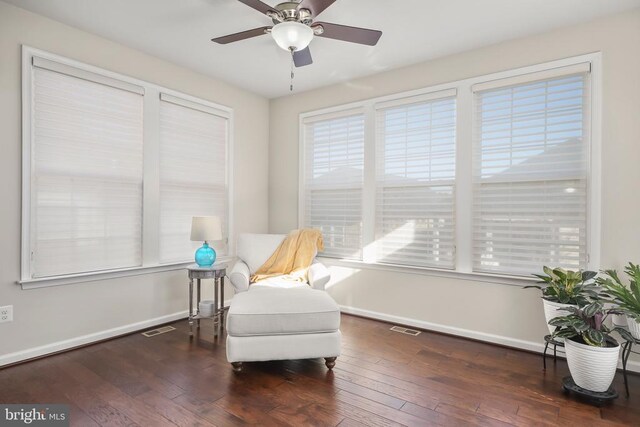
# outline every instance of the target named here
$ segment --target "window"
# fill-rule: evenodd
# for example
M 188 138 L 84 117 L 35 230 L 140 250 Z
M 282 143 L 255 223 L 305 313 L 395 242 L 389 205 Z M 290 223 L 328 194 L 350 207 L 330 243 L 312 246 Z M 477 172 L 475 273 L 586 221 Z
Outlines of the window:
M 160 107 L 160 262 L 173 262 L 191 260 L 197 247 L 201 246 L 203 242 L 191 242 L 184 236 L 189 236 L 192 216 L 219 216 L 225 229 L 227 208 L 226 171 L 224 159 L 226 159 L 227 119 L 218 111 L 199 105 L 194 105 L 178 98 L 162 93 Z
M 362 198 L 364 151 L 364 115 L 360 113 L 346 112 L 333 117 L 307 121 L 304 126 L 306 149 L 304 204 L 305 205 L 303 222 L 305 226 L 321 229 L 324 237 L 325 255 L 345 258 L 360 259 L 362 255 Z
M 79 63 L 28 47 L 23 47 L 23 163 L 22 250 L 21 283 L 24 289 L 85 281 L 93 277 L 118 277 L 142 270 L 159 271 L 179 268 L 191 260 L 198 242 L 190 242 L 191 216 L 214 215 L 221 217 L 224 237 L 228 236 L 230 203 L 227 182 L 232 111 L 227 108 L 148 83 Z M 226 243 L 219 243 L 216 248 L 220 255 L 227 254 Z
M 301 115 L 304 173 L 301 177 L 301 225 L 320 229 L 329 243 L 324 256 L 406 268 L 449 270 L 456 273 L 490 276 L 529 277 L 546 265 L 577 269 L 599 269 L 599 86 L 600 54 L 590 54 L 394 95 L 390 95 Z
M 38 277 L 138 266 L 142 263 L 142 237 L 143 123 L 141 90 L 132 91 L 91 80 L 86 76 L 69 75 L 45 61 L 38 61 L 34 70 L 32 112 L 33 122 L 31 216 L 32 243 L 31 248 L 32 277 Z
M 476 124 L 473 155 L 474 162 L 473 179 L 473 266 L 476 271 L 494 271 L 524 275 L 540 269 L 542 265 L 563 266 L 578 269 L 587 266 L 587 182 L 589 137 L 588 124 L 588 64 L 586 69 L 578 73 L 537 80 L 515 84 L 503 81 L 501 86 L 476 91 Z
M 378 105 L 376 118 L 377 134 L 376 160 L 376 228 L 377 260 L 387 263 L 431 267 L 454 268 L 454 235 L 455 129 L 456 110 L 455 91 L 448 91 L 430 96 L 426 100 L 412 99 Z

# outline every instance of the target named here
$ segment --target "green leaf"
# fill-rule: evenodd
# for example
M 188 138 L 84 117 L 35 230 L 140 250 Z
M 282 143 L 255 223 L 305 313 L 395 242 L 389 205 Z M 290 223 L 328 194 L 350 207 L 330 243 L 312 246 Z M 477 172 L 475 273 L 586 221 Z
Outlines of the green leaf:
M 578 307 L 582 307 L 588 304 L 588 300 L 585 298 L 580 296 L 576 296 L 571 302 L 571 303 L 578 306 Z
M 560 307 L 562 308 L 558 308 L 557 311 L 564 311 L 571 312 L 572 314 L 564 317 L 574 316 L 578 316 L 580 312 L 580 311 L 578 308 L 574 307 Z
M 635 342 L 635 339 L 631 333 L 625 329 L 623 328 L 617 327 L 613 330 L 616 331 L 621 335 L 621 337 L 627 341 L 630 341 Z
M 611 269 L 609 270 L 605 270 L 605 274 L 606 274 L 610 277 L 618 284 L 622 284 L 622 283 L 618 275 L 616 270 Z
M 639 282 L 632 282 L 630 285 L 631 290 L 633 294 L 633 296 L 636 302 L 640 302 L 640 287 L 638 283 Z
M 552 281 L 552 278 L 550 277 L 538 274 L 533 274 L 533 276 L 541 280 L 542 281 L 538 283 L 548 283 Z
M 605 344 L 605 338 L 603 333 L 594 329 L 589 329 L 584 332 L 582 336 L 586 343 L 592 346 L 603 347 Z
M 567 273 L 564 269 L 560 268 L 557 268 L 553 270 L 553 274 L 558 278 L 564 281 L 565 280 L 567 279 Z
M 598 303 L 597 301 L 586 306 L 583 310 L 583 314 L 585 317 L 590 318 L 594 316 L 597 312 L 602 311 L 602 304 Z
M 597 276 L 597 272 L 591 271 L 584 271 L 583 273 L 582 271 L 582 276 L 581 278 L 583 282 L 585 282 L 592 279 Z
M 567 338 L 571 338 L 579 336 L 580 335 L 573 330 L 571 329 L 563 329 L 558 331 L 554 332 L 553 337 Z
M 595 291 L 589 290 L 583 290 L 582 293 L 594 299 L 596 299 L 601 298 L 601 294 Z
M 555 276 L 553 272 L 553 270 L 546 266 L 543 266 L 543 269 L 544 273 L 545 273 L 552 278 L 555 278 Z
M 549 320 L 548 324 L 552 326 L 560 326 L 562 327 L 571 325 L 573 320 L 567 316 L 563 317 L 557 317 L 550 320 Z
M 581 333 L 586 331 L 591 326 L 581 319 L 577 319 L 576 321 L 572 322 L 570 326 L 576 331 Z
M 630 277 L 632 282 L 639 283 L 640 283 L 640 265 L 633 264 L 630 261 L 626 268 L 625 266 L 625 271 Z

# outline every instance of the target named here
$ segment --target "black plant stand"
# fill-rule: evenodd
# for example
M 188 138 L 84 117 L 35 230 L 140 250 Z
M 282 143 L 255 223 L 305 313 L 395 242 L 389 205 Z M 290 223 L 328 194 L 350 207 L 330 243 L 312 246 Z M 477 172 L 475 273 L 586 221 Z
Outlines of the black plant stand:
M 631 353 L 632 353 L 632 349 L 634 344 L 640 344 L 640 340 L 635 339 L 631 340 L 626 340 L 622 345 L 622 355 L 623 375 L 626 394 L 627 399 L 630 396 L 627 375 L 627 368 L 626 370 L 628 360 Z
M 567 376 L 563 378 L 563 390 L 567 393 L 572 392 L 587 402 L 600 406 L 612 401 L 618 397 L 618 392 L 611 386 L 606 392 L 596 392 L 584 389 L 576 385 L 571 376 Z
M 546 335 L 544 338 L 546 344 L 544 349 L 543 356 L 543 367 L 546 371 L 546 357 L 547 351 L 550 345 L 554 346 L 553 347 L 553 357 L 554 363 L 556 362 L 557 358 L 557 347 L 564 347 L 564 342 L 563 342 L 553 339 L 552 335 Z
M 627 399 L 630 395 L 627 374 L 627 363 L 631 353 L 640 354 L 640 353 L 634 352 L 632 350 L 634 344 L 640 344 L 640 340 L 635 339 L 632 341 L 627 340 L 621 345 L 622 349 L 622 370 L 626 395 Z M 553 339 L 552 335 L 546 335 L 544 338 L 545 342 L 545 346 L 543 354 L 543 367 L 546 371 L 546 356 L 549 346 L 553 345 L 553 359 L 555 364 L 557 357 L 557 347 L 564 348 L 564 342 Z M 577 394 L 582 394 L 573 388 L 583 390 L 586 394 L 591 393 L 596 393 L 582 389 L 573 383 L 573 381 L 570 376 L 563 379 L 563 388 L 567 391 L 573 391 Z M 572 387 L 568 388 L 567 384 L 565 384 L 567 379 L 571 379 Z M 605 394 L 611 391 L 615 392 L 615 399 L 619 395 L 611 388 Z

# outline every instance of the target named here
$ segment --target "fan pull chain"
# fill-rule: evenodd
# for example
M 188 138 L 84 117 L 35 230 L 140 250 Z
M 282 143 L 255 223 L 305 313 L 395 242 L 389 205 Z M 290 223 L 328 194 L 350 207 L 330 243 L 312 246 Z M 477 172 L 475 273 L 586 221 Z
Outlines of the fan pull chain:
M 294 51 L 292 48 L 291 53 L 291 62 L 290 81 L 290 91 L 293 91 L 293 87 L 294 71 Z

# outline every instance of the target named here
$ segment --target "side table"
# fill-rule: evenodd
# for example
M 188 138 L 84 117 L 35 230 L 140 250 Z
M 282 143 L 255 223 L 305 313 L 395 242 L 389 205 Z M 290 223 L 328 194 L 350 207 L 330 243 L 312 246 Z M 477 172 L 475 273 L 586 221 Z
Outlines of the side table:
M 189 316 L 190 338 L 193 338 L 193 325 L 195 321 L 199 329 L 201 319 L 210 319 L 214 320 L 214 337 L 218 336 L 219 330 L 224 330 L 224 316 L 225 310 L 229 308 L 224 306 L 224 278 L 226 274 L 227 265 L 223 263 L 215 264 L 209 267 L 201 267 L 196 264 L 187 266 L 189 281 Z M 199 312 L 199 304 L 201 300 L 201 279 L 214 279 L 214 312 L 213 316 L 202 316 Z M 196 308 L 194 313 L 193 299 L 194 278 L 196 281 L 197 287 Z

